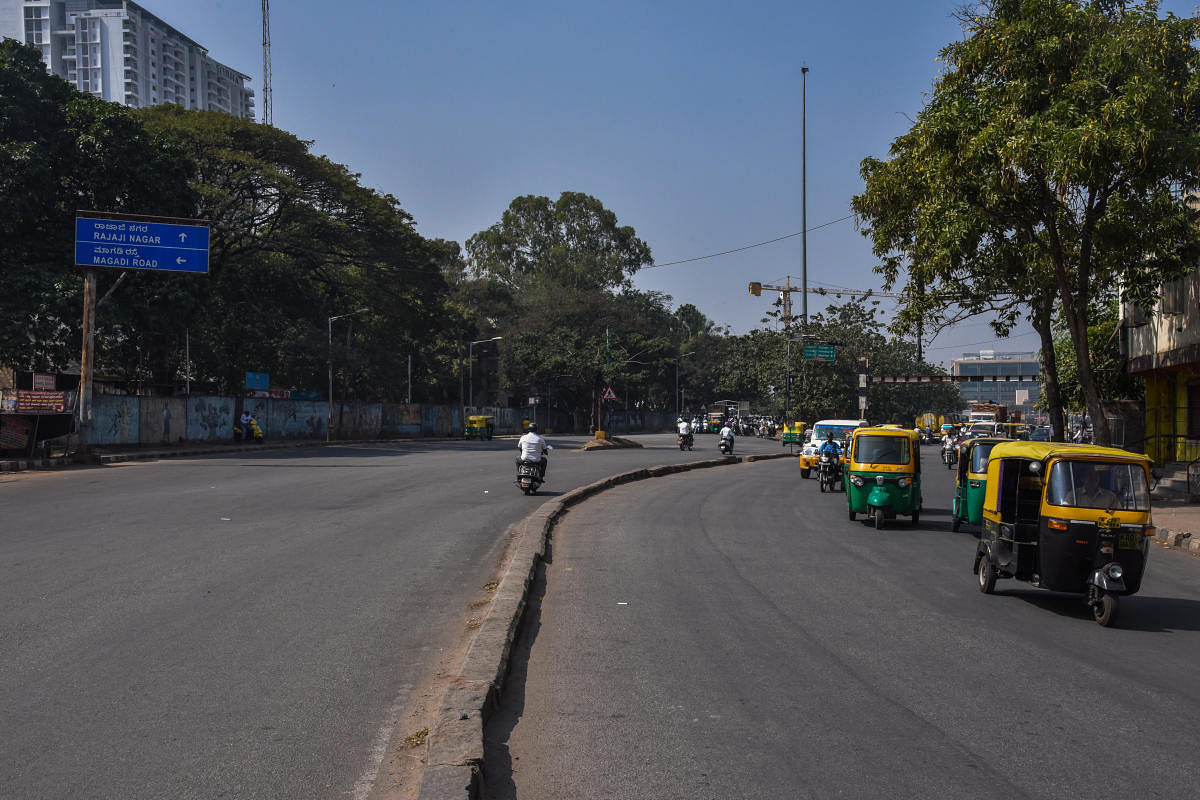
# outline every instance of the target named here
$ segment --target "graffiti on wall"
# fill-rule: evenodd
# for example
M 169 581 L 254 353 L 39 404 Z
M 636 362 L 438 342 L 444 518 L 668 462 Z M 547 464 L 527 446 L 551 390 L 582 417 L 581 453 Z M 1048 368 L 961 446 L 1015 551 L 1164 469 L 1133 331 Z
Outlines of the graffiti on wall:
M 191 398 L 188 407 L 187 431 L 189 440 L 210 440 L 229 439 L 233 437 L 234 417 L 234 399 L 225 397 L 210 396 Z
M 92 426 L 86 437 L 89 442 L 95 444 L 137 444 L 140 440 L 138 398 L 112 395 L 95 395 L 92 404 Z
M 323 438 L 326 427 L 325 422 L 326 406 L 323 402 L 282 400 L 270 400 L 268 417 L 273 436 L 284 438 Z

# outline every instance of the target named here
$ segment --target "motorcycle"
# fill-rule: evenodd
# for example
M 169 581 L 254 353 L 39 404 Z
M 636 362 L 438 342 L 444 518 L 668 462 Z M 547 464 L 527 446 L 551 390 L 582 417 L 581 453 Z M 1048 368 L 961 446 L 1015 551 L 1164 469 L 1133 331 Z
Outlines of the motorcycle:
M 952 443 L 943 447 L 941 453 L 942 460 L 948 469 L 953 469 L 957 462 L 958 456 L 958 446 Z
M 823 493 L 828 491 L 833 492 L 837 484 L 841 479 L 840 458 L 825 453 L 821 455 L 818 467 L 818 476 L 820 491 Z
M 733 438 L 721 438 L 719 442 L 719 448 L 721 453 L 725 455 L 731 455 L 733 448 Z
M 541 460 L 518 459 L 517 466 L 516 483 L 526 496 L 536 493 L 545 480 Z M 551 445 L 543 449 L 543 457 L 551 450 Z
M 680 434 L 678 437 L 678 443 L 680 451 L 684 451 L 685 447 L 689 451 L 693 450 L 694 440 L 693 434 L 689 433 L 687 434 Z

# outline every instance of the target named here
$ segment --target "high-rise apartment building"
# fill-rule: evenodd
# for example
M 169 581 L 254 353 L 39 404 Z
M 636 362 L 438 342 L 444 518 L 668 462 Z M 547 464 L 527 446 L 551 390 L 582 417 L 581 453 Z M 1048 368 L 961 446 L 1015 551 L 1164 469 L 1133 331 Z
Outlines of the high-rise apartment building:
M 209 58 L 206 49 L 137 4 L 126 0 L 0 0 L 0 35 L 37 46 L 49 71 L 96 97 L 137 108 L 172 102 L 189 109 L 221 111 L 245 118 L 253 118 L 253 91 L 246 87 L 250 77 Z

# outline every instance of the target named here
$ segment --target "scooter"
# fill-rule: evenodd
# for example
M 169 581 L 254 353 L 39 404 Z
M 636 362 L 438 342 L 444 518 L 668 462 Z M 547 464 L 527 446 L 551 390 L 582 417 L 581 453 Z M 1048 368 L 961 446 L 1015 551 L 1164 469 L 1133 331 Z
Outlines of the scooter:
M 719 448 L 721 453 L 725 455 L 731 455 L 733 448 L 733 438 L 726 438 L 722 437 L 719 441 Z
M 544 482 L 544 475 L 540 460 L 518 459 L 517 466 L 516 483 L 526 496 L 535 494 Z M 547 454 L 553 447 L 548 445 L 543 451 L 543 455 Z
M 694 444 L 694 439 L 693 434 L 687 433 L 689 434 L 679 434 L 678 439 L 679 448 L 682 452 L 686 449 L 691 452 Z

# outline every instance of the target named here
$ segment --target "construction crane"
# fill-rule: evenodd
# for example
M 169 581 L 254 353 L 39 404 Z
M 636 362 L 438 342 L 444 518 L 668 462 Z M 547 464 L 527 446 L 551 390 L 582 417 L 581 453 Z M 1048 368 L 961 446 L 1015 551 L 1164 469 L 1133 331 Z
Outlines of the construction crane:
M 269 0 L 262 0 L 262 35 L 263 57 L 263 108 L 262 119 L 263 123 L 269 126 L 273 125 L 271 59 L 270 52 L 271 47 L 270 36 L 269 13 Z

